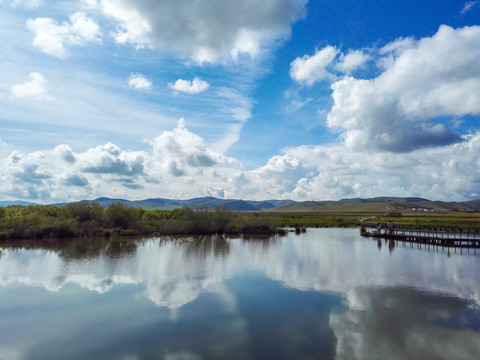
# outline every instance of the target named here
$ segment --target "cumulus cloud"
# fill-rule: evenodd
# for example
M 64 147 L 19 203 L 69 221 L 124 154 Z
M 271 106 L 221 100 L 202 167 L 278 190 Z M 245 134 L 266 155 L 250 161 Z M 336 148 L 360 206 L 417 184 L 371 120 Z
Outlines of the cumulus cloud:
M 271 198 L 290 198 L 302 200 L 323 199 L 334 199 L 358 197 L 373 197 L 379 194 L 388 194 L 392 196 L 419 196 L 438 200 L 470 199 L 479 198 L 480 168 L 480 133 L 467 136 L 462 142 L 439 148 L 426 148 L 406 153 L 394 154 L 387 152 L 380 152 L 367 154 L 352 149 L 344 145 L 301 146 L 284 150 L 284 154 L 272 157 L 266 165 L 253 170 L 234 173 L 230 176 L 231 189 L 245 196 L 264 199 Z
M 153 148 L 152 157 L 158 167 L 166 169 L 172 176 L 182 176 L 187 173 L 192 173 L 195 169 L 210 168 L 218 164 L 235 164 L 236 162 L 212 150 L 205 146 L 202 138 L 191 132 L 186 128 L 184 119 L 180 119 L 176 128 L 171 131 L 166 131 L 151 141 Z
M 77 46 L 84 45 L 91 42 L 100 42 L 100 29 L 97 23 L 92 19 L 88 17 L 83 13 L 78 12 L 70 16 L 69 21 L 58 25 L 52 18 L 43 18 L 29 19 L 26 24 L 27 28 L 35 34 L 33 41 L 33 45 L 38 48 L 44 53 L 61 59 L 67 57 L 67 48 L 70 46 Z
M 80 175 L 74 174 L 70 174 L 72 175 L 68 175 L 65 180 L 65 185 L 70 186 L 85 186 L 89 185 L 89 184 L 88 180 L 84 177 Z
M 335 63 L 335 68 L 341 72 L 347 74 L 351 74 L 355 70 L 362 67 L 365 63 L 371 59 L 371 56 L 363 50 L 354 50 L 356 51 L 351 51 L 346 55 L 342 54 L 339 62 Z
M 60 145 L 53 149 L 23 154 L 19 152 L 12 152 L 9 157 L 0 162 L 0 197 L 6 199 L 30 199 L 42 202 L 77 200 L 99 196 L 124 197 L 131 198 L 135 192 L 140 197 L 157 197 L 160 191 L 164 196 L 186 198 L 201 194 L 217 196 L 221 194 L 227 181 L 227 175 L 234 169 L 240 169 L 238 162 L 211 149 L 205 145 L 202 138 L 187 129 L 182 118 L 173 131 L 166 131 L 151 141 L 151 152 L 141 151 L 123 150 L 113 143 L 109 143 L 79 152 L 75 152 L 67 145 Z
M 442 25 L 435 35 L 415 41 L 402 39 L 387 45 L 383 52 L 386 59 L 383 63 L 386 67 L 384 72 L 374 79 L 357 79 L 353 77 L 346 77 L 332 84 L 334 104 L 327 118 L 328 127 L 342 129 L 344 141 L 350 148 L 405 152 L 424 147 L 447 145 L 461 141 L 461 136 L 434 119 L 439 117 L 473 115 L 480 114 L 480 27 L 476 26 L 457 29 Z
M 138 73 L 130 76 L 128 80 L 128 85 L 133 88 L 137 90 L 146 89 L 151 89 L 153 83 L 142 74 Z
M 35 100 L 39 100 L 51 98 L 49 97 L 47 89 L 48 81 L 44 75 L 38 72 L 33 72 L 29 74 L 30 80 L 26 81 L 21 84 L 16 84 L 11 87 L 11 95 L 15 98 L 31 98 Z
M 54 148 L 54 153 L 59 155 L 61 159 L 71 164 L 72 164 L 76 162 L 76 156 L 70 146 L 64 144 L 58 146 Z
M 60 145 L 53 149 L 27 153 L 12 152 L 9 157 L 0 162 L 0 197 L 7 200 L 19 198 L 46 202 L 76 200 L 101 196 L 133 198 L 165 197 L 174 198 L 190 198 L 200 196 L 217 196 L 231 198 L 270 199 L 277 198 L 302 200 L 325 199 L 337 199 L 350 197 L 373 197 L 382 194 L 393 196 L 418 196 L 438 200 L 468 200 L 480 197 L 480 133 L 464 136 L 463 141 L 438 148 L 421 148 L 407 153 L 392 153 L 384 151 L 366 154 L 342 144 L 314 146 L 302 146 L 286 149 L 280 154 L 274 156 L 263 166 L 249 170 L 243 169 L 238 162 L 207 146 L 201 137 L 187 129 L 184 121 L 180 120 L 175 129 L 165 132 L 150 141 L 150 151 L 123 150 L 111 143 L 88 149 L 82 152 L 74 152 L 68 145 Z
M 456 118 L 468 115 L 479 115 L 480 109 L 480 27 L 476 26 L 454 29 L 448 26 L 441 26 L 435 35 L 417 40 L 410 38 L 400 38 L 379 49 L 369 49 L 351 50 L 345 55 L 335 47 L 327 46 L 319 50 L 312 56 L 306 55 L 291 62 L 290 76 L 296 81 L 308 86 L 324 80 L 331 81 L 333 105 L 327 116 L 327 126 L 340 133 L 342 141 L 350 148 L 363 151 L 386 151 L 394 153 L 408 152 L 424 147 L 444 146 L 462 141 L 461 135 L 451 128 L 446 126 L 445 118 Z M 366 65 L 370 61 L 382 71 L 377 77 L 360 79 L 350 75 L 356 70 Z
M 60 160 L 55 156 L 55 150 L 51 150 L 47 152 L 35 152 L 24 155 L 16 151 L 12 152 L 9 157 L 2 161 L 2 168 L 0 171 L 0 178 L 2 178 L 1 193 L 5 196 L 11 196 L 19 198 L 48 199 L 49 195 L 49 186 L 54 180 L 54 173 L 52 175 L 51 162 Z
M 144 165 L 146 153 L 138 151 L 123 151 L 117 146 L 109 142 L 105 145 L 90 149 L 85 153 L 79 156 L 79 161 L 81 162 L 82 170 L 86 172 L 102 174 L 106 174 L 127 175 L 134 176 L 142 174 L 144 170 Z
M 135 45 L 172 50 L 181 56 L 191 58 L 199 63 L 208 62 L 215 62 L 224 57 L 235 58 L 243 54 L 255 56 L 266 43 L 290 34 L 290 25 L 304 15 L 305 0 L 286 0 L 254 2 L 249 0 L 228 1 L 206 0 L 168 0 L 164 1 L 144 0 L 101 0 L 101 8 L 105 14 L 117 21 L 119 26 L 114 38 L 119 43 L 130 43 Z
M 204 91 L 208 89 L 209 85 L 209 83 L 203 80 L 198 77 L 195 77 L 192 81 L 188 80 L 179 79 L 173 84 L 169 84 L 169 87 L 178 92 L 183 92 L 192 94 L 196 94 Z
M 309 86 L 321 81 L 335 81 L 340 74 L 350 74 L 357 69 L 361 68 L 372 58 L 365 49 L 349 51 L 346 55 L 335 47 L 328 45 L 323 48 L 316 51 L 314 55 L 306 55 L 297 58 L 290 64 L 290 74 L 291 78 L 299 83 Z
M 109 143 L 105 145 L 96 147 L 81 153 L 76 153 L 67 145 L 60 145 L 50 150 L 45 150 L 24 154 L 17 152 L 12 152 L 8 158 L 2 161 L 2 169 L 0 173 L 3 182 L 0 186 L 0 192 L 3 197 L 36 199 L 38 201 L 64 201 L 88 198 L 92 191 L 107 192 L 112 190 L 112 184 L 118 183 L 123 186 L 127 187 L 129 181 L 136 181 L 146 176 L 144 171 L 145 153 L 136 151 L 123 151 L 113 144 Z M 123 178 L 128 177 L 128 181 Z M 110 185 L 111 190 L 107 190 Z
M 339 50 L 332 46 L 327 46 L 322 49 L 317 51 L 312 57 L 307 55 L 295 59 L 291 64 L 290 77 L 296 81 L 310 86 L 319 81 L 324 80 L 333 80 L 335 76 L 326 69 L 331 64 L 338 54 Z

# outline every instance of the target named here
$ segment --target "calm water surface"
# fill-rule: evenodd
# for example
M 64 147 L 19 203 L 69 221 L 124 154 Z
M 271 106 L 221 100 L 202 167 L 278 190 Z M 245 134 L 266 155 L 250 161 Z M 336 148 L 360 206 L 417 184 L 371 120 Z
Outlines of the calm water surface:
M 439 249 L 388 243 L 361 238 L 358 229 L 309 229 L 306 234 L 259 240 L 208 238 L 155 238 L 132 242 L 112 242 L 100 244 L 71 243 L 60 249 L 1 248 L 0 267 L 0 359 L 156 359 L 179 360 L 214 359 L 480 359 L 480 253 Z

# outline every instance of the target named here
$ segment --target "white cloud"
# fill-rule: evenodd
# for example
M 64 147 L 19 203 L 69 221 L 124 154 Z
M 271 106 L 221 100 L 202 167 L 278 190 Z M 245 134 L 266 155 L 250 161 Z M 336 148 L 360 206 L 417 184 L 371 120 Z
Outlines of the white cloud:
M 357 50 L 355 51 L 351 51 L 346 55 L 341 55 L 340 61 L 335 64 L 335 68 L 341 72 L 347 74 L 351 74 L 355 70 L 362 67 L 365 63 L 371 59 L 371 56 L 367 54 L 362 50 Z
M 431 148 L 420 149 L 409 153 L 394 154 L 383 152 L 367 154 L 353 150 L 344 145 L 302 146 L 285 150 L 283 155 L 277 155 L 271 158 L 266 165 L 257 169 L 232 175 L 232 183 L 237 177 L 243 179 L 236 191 L 254 198 L 290 198 L 307 200 L 316 199 L 337 199 L 351 197 L 373 197 L 382 194 L 394 196 L 417 196 L 440 200 L 465 199 L 472 199 L 480 197 L 480 190 L 478 186 L 480 182 L 480 132 L 465 138 L 463 142 L 435 149 Z
M 167 171 L 172 175 L 176 177 L 186 175 L 192 175 L 200 173 L 197 170 L 204 168 L 213 168 L 217 165 L 225 164 L 229 166 L 233 165 L 237 166 L 236 162 L 212 150 L 205 146 L 202 138 L 191 132 L 186 128 L 184 120 L 180 119 L 176 128 L 171 131 L 166 131 L 154 139 L 151 143 L 153 147 L 152 157 L 154 166 L 163 171 Z
M 302 84 L 309 86 L 321 81 L 333 81 L 337 79 L 337 73 L 346 74 L 350 74 L 354 71 L 364 66 L 366 62 L 370 60 L 371 56 L 364 49 L 360 50 L 351 50 L 345 56 L 340 50 L 332 46 L 328 45 L 317 51 L 312 56 L 306 55 L 297 58 L 291 63 L 290 70 L 290 75 L 292 79 Z
M 310 86 L 319 81 L 326 80 L 334 80 L 335 76 L 326 69 L 332 63 L 340 51 L 332 46 L 327 46 L 319 50 L 316 51 L 315 55 L 311 56 L 306 55 L 301 58 L 296 58 L 291 64 L 290 74 L 291 78 L 298 82 L 302 83 L 308 86 Z
M 196 77 L 191 81 L 189 80 L 179 79 L 173 84 L 169 84 L 169 87 L 175 90 L 175 91 L 188 93 L 192 94 L 196 94 L 204 91 L 208 89 L 210 85 L 209 84 L 209 83 L 203 80 L 198 77 Z
M 229 118 L 232 118 L 242 123 L 248 121 L 252 116 L 251 112 L 253 105 L 251 99 L 247 97 L 242 95 L 237 91 L 231 88 L 222 88 L 216 93 L 217 97 L 223 100 L 220 110 L 223 113 Z
M 131 189 L 140 187 L 135 186 L 137 179 L 140 184 L 142 178 L 147 176 L 144 171 L 144 164 L 146 160 L 146 153 L 137 151 L 123 151 L 111 143 L 96 147 L 81 153 L 75 153 L 68 145 L 60 145 L 50 150 L 45 150 L 24 154 L 17 152 L 12 152 L 8 158 L 2 161 L 2 169 L 0 173 L 3 182 L 0 186 L 2 197 L 17 198 L 29 198 L 44 202 L 62 199 L 69 200 L 89 198 L 91 193 L 102 192 L 109 192 L 108 187 L 112 188 L 112 184 L 116 184 L 115 188 Z
M 464 14 L 475 9 L 476 7 L 480 6 L 480 1 L 467 1 L 461 11 L 461 14 Z
M 25 82 L 21 84 L 16 84 L 11 87 L 11 95 L 15 98 L 32 98 L 38 100 L 46 99 L 50 98 L 47 91 L 48 80 L 46 79 L 44 75 L 38 72 L 32 72 L 29 76 L 30 80 Z
M 138 73 L 137 74 L 131 75 L 128 80 L 128 85 L 133 88 L 138 90 L 145 89 L 151 89 L 153 83 L 142 74 Z
M 76 200 L 100 196 L 123 197 L 130 198 L 134 193 L 141 197 L 150 197 L 168 194 L 183 198 L 195 196 L 199 193 L 212 195 L 221 193 L 222 184 L 227 182 L 225 175 L 236 169 L 240 168 L 237 162 L 211 149 L 204 144 L 203 139 L 186 128 L 185 123 L 182 118 L 175 129 L 164 132 L 150 142 L 152 147 L 150 152 L 141 151 L 123 150 L 114 144 L 109 143 L 76 153 L 68 145 L 60 145 L 53 149 L 23 154 L 19 152 L 12 152 L 8 158 L 0 161 L 0 198 L 15 199 L 13 198 L 32 199 L 43 202 Z
M 149 151 L 124 150 L 111 143 L 75 153 L 68 145 L 60 145 L 53 149 L 27 153 L 12 152 L 8 158 L 0 161 L 0 198 L 7 200 L 19 198 L 45 202 L 77 200 L 101 196 L 120 197 L 135 199 L 154 197 L 187 198 L 202 196 L 223 196 L 227 198 L 269 199 L 276 198 L 292 198 L 297 200 L 336 199 L 351 197 L 372 197 L 380 195 L 399 196 L 418 196 L 438 200 L 464 200 L 480 198 L 480 132 L 465 137 L 462 142 L 438 148 L 424 148 L 405 153 L 380 152 L 367 154 L 352 149 L 343 144 L 315 146 L 303 146 L 285 149 L 282 154 L 273 156 L 264 166 L 251 170 L 244 170 L 235 159 L 227 157 L 207 146 L 202 138 L 187 129 L 184 121 L 180 120 L 176 128 L 165 132 L 150 141 L 151 147 Z
M 212 148 L 221 153 L 225 153 L 229 148 L 239 140 L 243 126 L 252 116 L 251 112 L 253 107 L 253 101 L 249 98 L 243 95 L 231 88 L 220 88 L 216 93 L 216 97 L 219 102 L 219 113 L 224 114 L 226 120 L 231 120 L 236 121 L 228 125 L 225 135 L 214 144 L 213 143 Z
M 376 60 L 376 64 L 378 68 L 383 70 L 387 69 L 393 65 L 397 57 L 405 51 L 414 47 L 415 45 L 415 40 L 410 37 L 405 38 L 399 38 L 392 42 L 387 44 L 378 50 L 378 55 L 381 55 Z
M 90 149 L 84 153 L 78 156 L 80 169 L 82 172 L 98 174 L 110 174 L 134 177 L 138 175 L 143 175 L 145 159 L 147 155 L 145 152 L 137 151 L 123 151 L 117 146 L 109 142 L 105 145 Z
M 379 49 L 379 53 L 384 56 L 390 54 L 390 53 L 394 56 L 398 56 L 405 51 L 415 46 L 415 41 L 412 37 L 408 37 L 406 38 L 399 38 L 394 41 L 389 43 L 385 45 L 381 48 Z
M 389 44 L 383 51 L 389 60 L 385 62 L 385 71 L 375 78 L 369 80 L 346 77 L 332 84 L 334 104 L 327 118 L 327 126 L 344 130 L 342 137 L 350 148 L 360 149 L 384 150 L 394 152 L 403 152 L 427 146 L 447 145 L 461 140 L 460 136 L 440 123 L 430 120 L 444 116 L 457 116 L 480 114 L 480 27 L 476 26 L 457 29 L 442 25 L 435 35 L 415 41 L 401 39 L 399 43 Z
M 142 47 L 163 48 L 194 60 L 199 63 L 208 62 L 215 62 L 222 58 L 236 58 L 242 54 L 255 56 L 265 44 L 290 34 L 290 24 L 303 16 L 306 0 L 251 1 L 247 0 L 228 1 L 206 0 L 166 0 L 162 1 L 146 0 L 101 0 L 101 7 L 104 13 L 118 22 L 119 28 L 115 35 L 117 43 L 129 43 Z
M 74 46 L 84 45 L 90 42 L 100 42 L 100 28 L 96 22 L 82 13 L 78 12 L 70 16 L 69 22 L 64 22 L 60 25 L 50 18 L 45 18 L 29 19 L 26 24 L 27 28 L 35 34 L 32 44 L 46 54 L 60 58 L 65 58 L 67 55 L 67 47 Z

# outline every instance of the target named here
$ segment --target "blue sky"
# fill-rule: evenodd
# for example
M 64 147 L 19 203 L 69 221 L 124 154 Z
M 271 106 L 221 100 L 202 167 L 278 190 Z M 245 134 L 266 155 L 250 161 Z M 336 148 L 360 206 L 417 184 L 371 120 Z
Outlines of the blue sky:
M 136 199 L 154 197 L 187 198 L 207 195 L 227 198 L 316 200 L 379 196 L 418 196 L 441 200 L 466 200 L 480 198 L 480 60 L 480 1 L 471 1 L 363 1 L 251 0 L 225 1 L 203 0 L 100 0 L 56 1 L 40 0 L 2 0 L 0 6 L 2 50 L 0 57 L 0 198 L 30 200 L 43 203 L 109 196 Z

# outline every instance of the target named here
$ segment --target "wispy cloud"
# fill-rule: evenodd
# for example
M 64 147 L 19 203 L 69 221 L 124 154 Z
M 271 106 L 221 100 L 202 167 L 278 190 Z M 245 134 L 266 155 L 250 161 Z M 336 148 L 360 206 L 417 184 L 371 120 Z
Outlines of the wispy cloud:
M 43 1 L 41 0 L 11 0 L 12 7 L 13 6 L 23 6 L 29 8 L 37 8 L 41 5 Z
M 461 9 L 461 14 L 464 14 L 475 9 L 475 8 L 480 6 L 480 1 L 467 1 L 464 6 L 462 10 Z

